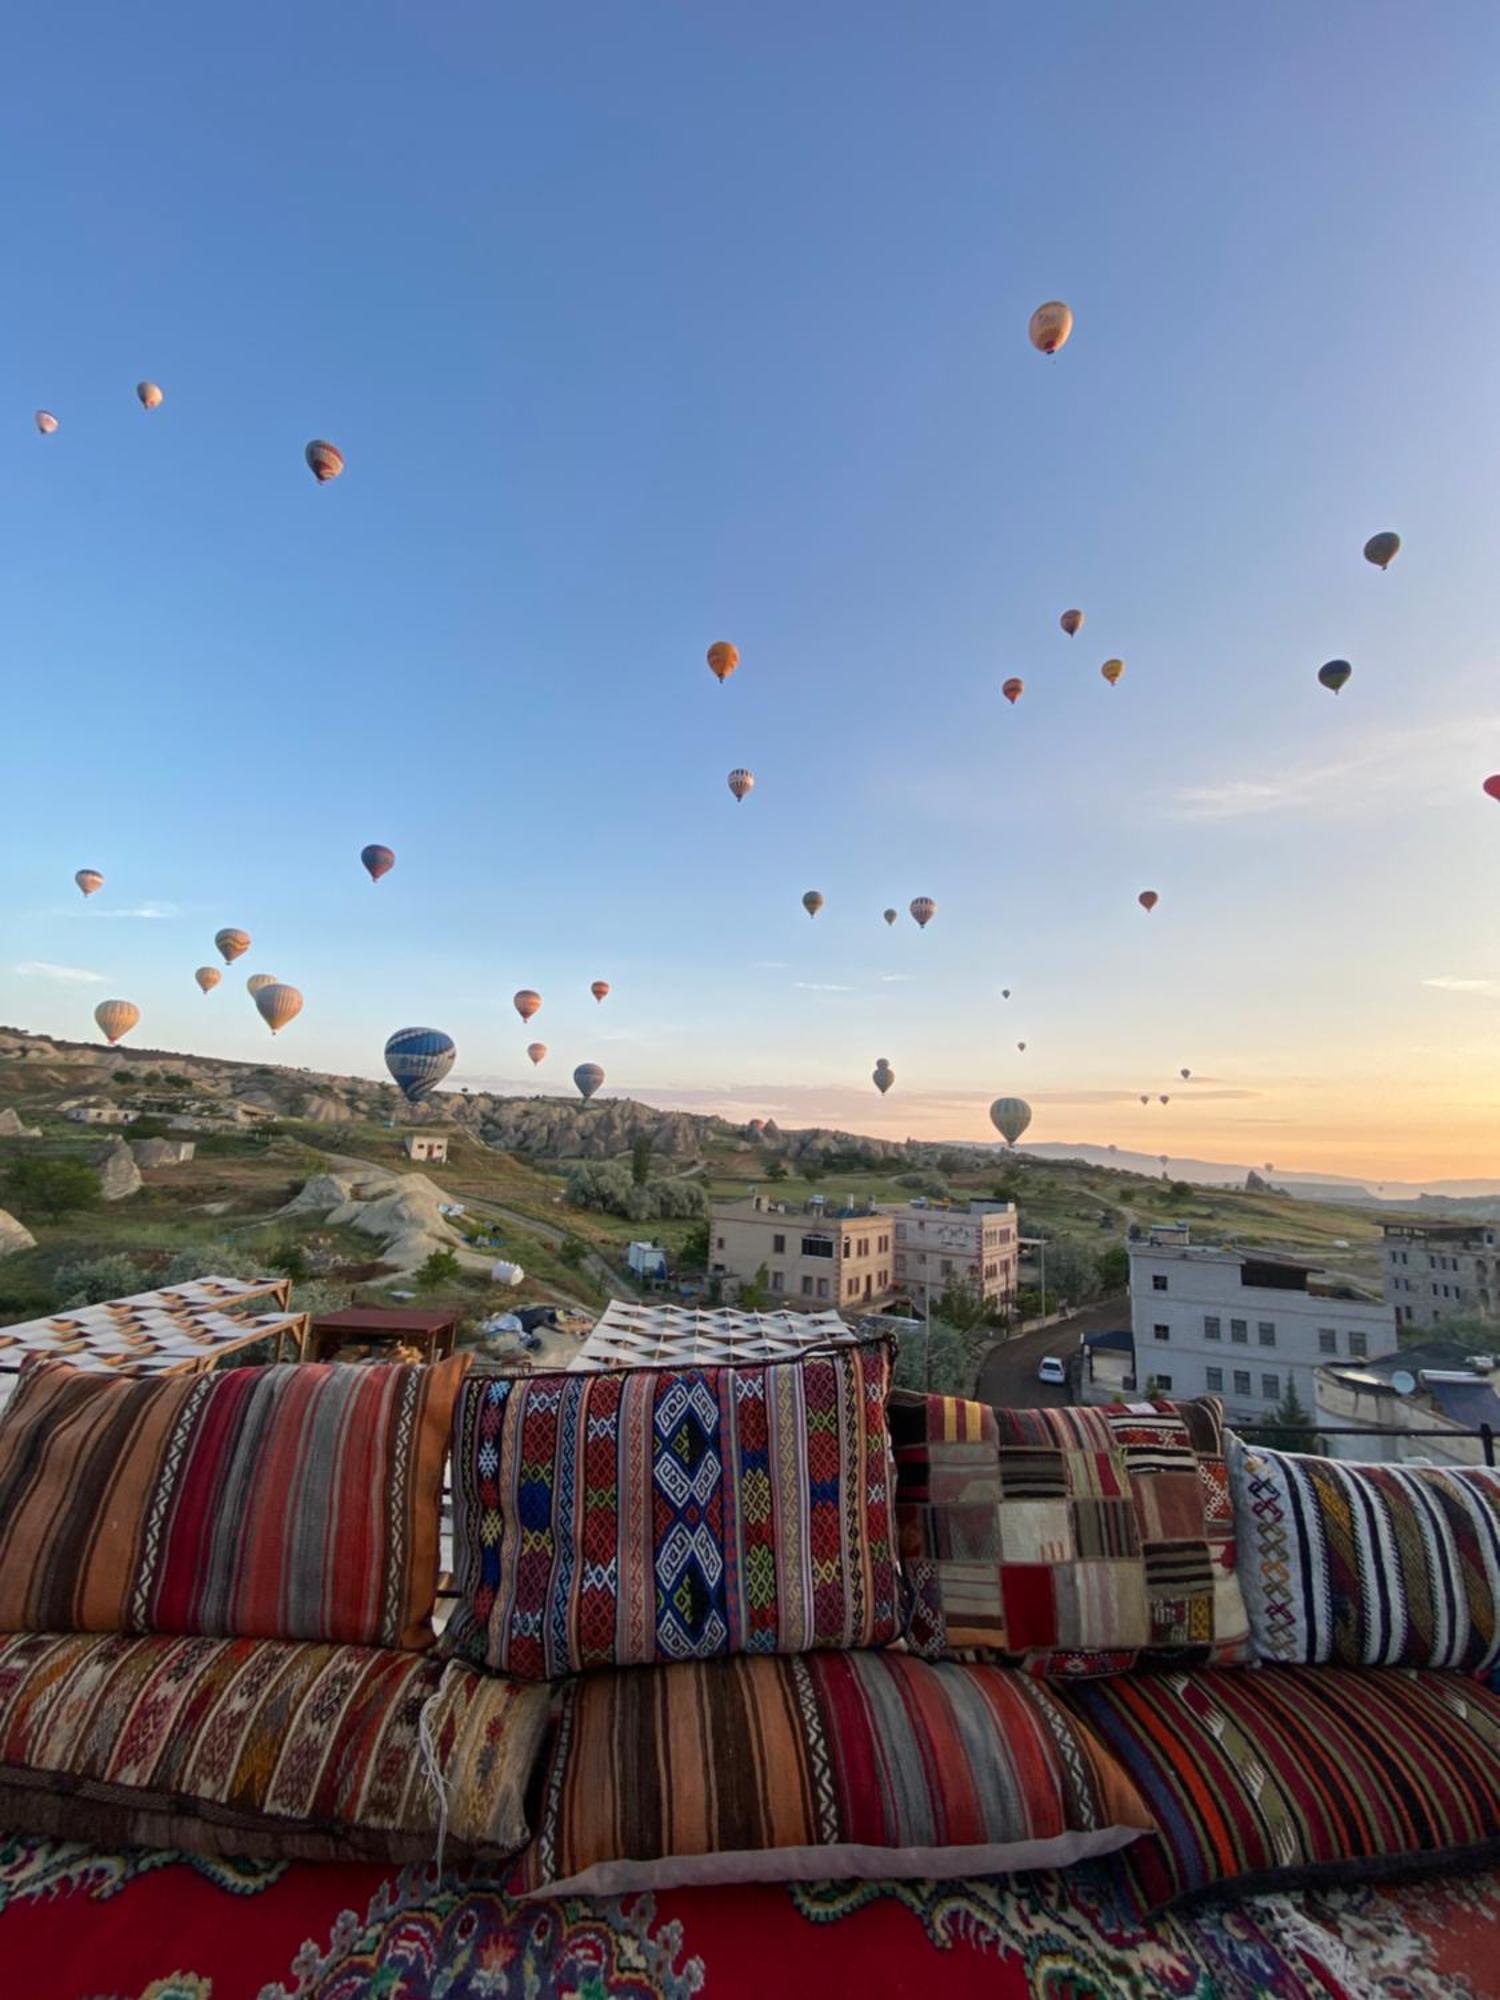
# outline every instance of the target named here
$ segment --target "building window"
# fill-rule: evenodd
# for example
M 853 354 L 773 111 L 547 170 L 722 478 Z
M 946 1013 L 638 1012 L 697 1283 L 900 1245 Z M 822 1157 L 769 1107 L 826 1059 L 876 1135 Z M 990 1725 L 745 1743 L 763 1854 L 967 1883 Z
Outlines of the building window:
M 784 1273 L 779 1269 L 773 1269 L 770 1274 L 770 1290 L 775 1294 L 782 1294 L 784 1287 Z
M 1173 1386 L 1171 1374 L 1159 1373 L 1153 1377 L 1157 1389 L 1162 1392 L 1170 1392 Z
M 1235 1395 L 1248 1397 L 1251 1392 L 1251 1376 L 1249 1371 L 1243 1370 L 1235 1370 L 1233 1376 Z
M 720 1235 L 716 1240 L 716 1248 L 722 1251 L 725 1247 L 725 1239 Z
M 1164 1292 L 1168 1291 L 1168 1277 L 1164 1274 L 1154 1274 L 1152 1278 L 1153 1291 Z
M 1350 1330 L 1347 1335 L 1349 1353 L 1352 1357 L 1365 1358 L 1368 1352 L 1367 1337 L 1365 1331 Z
M 785 1254 L 786 1240 L 784 1233 L 775 1233 L 773 1237 L 773 1254 Z
M 1222 1392 L 1224 1381 L 1224 1372 L 1221 1366 L 1208 1366 L 1205 1371 L 1206 1387 L 1207 1391 L 1215 1393 Z
M 1246 1321 L 1238 1319 L 1231 1319 L 1230 1324 L 1231 1341 L 1235 1344 L 1246 1344 L 1248 1340 L 1248 1325 Z
M 1278 1374 L 1272 1372 L 1262 1373 L 1261 1380 L 1261 1391 L 1263 1399 L 1273 1402 L 1280 1402 L 1280 1387 Z
M 1205 1339 L 1211 1341 L 1220 1341 L 1222 1337 L 1221 1319 L 1217 1316 L 1205 1316 L 1203 1324 Z
M 804 1273 L 801 1278 L 801 1292 L 803 1296 L 811 1296 L 813 1291 L 813 1281 L 810 1275 Z
M 829 1296 L 829 1280 L 825 1277 L 819 1277 L 816 1282 L 817 1288 L 817 1297 L 826 1300 Z
M 1258 1322 L 1258 1343 L 1263 1346 L 1272 1347 L 1276 1345 L 1276 1329 L 1274 1323 L 1268 1322 Z
M 805 1257 L 811 1257 L 832 1259 L 835 1253 L 834 1242 L 830 1236 L 806 1235 L 801 1238 L 801 1254 Z
M 1170 1340 L 1170 1327 L 1166 1324 L 1158 1323 L 1153 1326 L 1153 1338 L 1157 1341 L 1164 1342 Z
M 1318 1331 L 1318 1346 L 1320 1354 L 1337 1355 L 1337 1335 L 1335 1329 L 1321 1328 Z

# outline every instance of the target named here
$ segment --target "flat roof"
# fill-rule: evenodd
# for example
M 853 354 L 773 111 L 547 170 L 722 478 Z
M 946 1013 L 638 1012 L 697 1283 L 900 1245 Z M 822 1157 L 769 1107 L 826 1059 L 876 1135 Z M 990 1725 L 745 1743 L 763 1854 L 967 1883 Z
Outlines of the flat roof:
M 364 1308 L 352 1307 L 317 1315 L 312 1322 L 315 1331 L 324 1328 L 352 1332 L 397 1331 L 407 1329 L 424 1333 L 440 1333 L 456 1326 L 457 1313 L 396 1308 Z

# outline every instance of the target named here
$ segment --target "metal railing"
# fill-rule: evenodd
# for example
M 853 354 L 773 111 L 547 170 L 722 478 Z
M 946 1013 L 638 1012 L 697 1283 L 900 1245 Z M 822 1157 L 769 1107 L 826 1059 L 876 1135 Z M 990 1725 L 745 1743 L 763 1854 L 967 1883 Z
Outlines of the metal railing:
M 1496 1435 L 1494 1427 L 1486 1424 L 1470 1429 L 1436 1426 L 1357 1425 L 1340 1427 L 1309 1424 L 1305 1428 L 1306 1434 L 1312 1441 L 1312 1455 L 1328 1456 L 1321 1446 L 1322 1439 L 1345 1436 L 1368 1437 L 1389 1437 L 1405 1440 L 1428 1439 L 1450 1441 L 1473 1439 L 1480 1441 L 1485 1465 L 1492 1468 L 1496 1466 Z M 1258 1436 L 1283 1435 L 1291 1428 L 1303 1429 L 1271 1422 L 1258 1424 L 1231 1424 L 1227 1426 L 1236 1435 L 1251 1441 Z

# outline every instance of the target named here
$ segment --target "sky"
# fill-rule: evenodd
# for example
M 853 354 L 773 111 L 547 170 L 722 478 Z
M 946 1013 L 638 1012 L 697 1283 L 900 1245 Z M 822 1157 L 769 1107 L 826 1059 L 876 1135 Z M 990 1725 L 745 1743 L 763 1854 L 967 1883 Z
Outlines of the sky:
M 1034 1138 L 1400 1178 L 1500 1174 L 1500 809 L 1480 789 L 1500 763 L 1500 487 L 1496 487 L 1500 13 L 1487 4 L 1201 7 L 821 5 L 271 5 L 31 8 L 11 20 L 0 78 L 0 237 L 9 284 L 0 327 L 0 1021 L 84 1039 L 100 997 L 134 999 L 142 1045 L 376 1075 L 395 1028 L 436 1024 L 458 1041 L 455 1083 L 564 1091 L 577 1061 L 601 1062 L 610 1094 L 904 1137 L 986 1138 L 992 1096 L 1026 1096 Z M 242 988 L 251 969 L 297 984 L 306 1009 L 273 1046 Z M 1057 297 L 1075 310 L 1072 342 L 1048 361 L 1025 338 L 1032 308 Z M 192 982 L 224 924 L 255 943 L 208 998 Z M 333 439 L 348 470 L 318 487 L 301 460 L 310 437 Z M 1361 560 L 1365 538 L 1394 527 L 1405 547 L 1387 574 Z M 374 887 L 357 862 L 364 842 L 391 844 L 398 867 Z M 714 639 L 739 646 L 739 673 L 721 689 L 703 661 Z M 1355 668 L 1336 700 L 1314 678 L 1332 656 Z M 545 996 L 529 1030 L 509 1005 L 523 985 Z M 925 932 L 903 913 L 918 894 L 939 904 Z M 107 877 L 87 903 L 71 885 L 81 865 Z M 724 779 L 741 764 L 757 783 L 737 806 Z M 166 395 L 148 416 L 132 390 L 146 376 Z

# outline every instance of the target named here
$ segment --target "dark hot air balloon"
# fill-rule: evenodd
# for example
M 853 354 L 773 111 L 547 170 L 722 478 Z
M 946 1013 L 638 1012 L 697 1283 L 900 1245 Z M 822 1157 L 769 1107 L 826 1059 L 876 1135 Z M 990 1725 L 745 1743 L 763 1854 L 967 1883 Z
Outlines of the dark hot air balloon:
M 1027 1047 L 1027 1043 L 1024 1041 L 1018 1041 L 1017 1046 L 1018 1051 L 1024 1053 Z
M 602 980 L 597 980 L 591 983 L 590 991 L 597 1002 L 602 1003 L 611 991 L 610 983 Z
M 1001 988 L 1001 996 L 1003 1000 L 1008 1000 L 1011 996 L 1011 989 L 1007 988 Z
M 136 1026 L 140 1018 L 140 1009 L 128 1000 L 110 999 L 99 1002 L 94 1011 L 94 1019 L 111 1047 Z
M 1002 694 L 1009 704 L 1014 705 L 1024 691 L 1024 682 L 1018 677 L 1011 676 L 1002 685 Z
M 1149 913 L 1157 906 L 1159 899 L 1158 893 L 1152 890 L 1145 890 L 1140 893 L 1137 899 L 1141 907 Z
M 1320 684 L 1337 695 L 1352 677 L 1352 668 L 1349 662 L 1342 660 L 1332 660 L 1323 665 L 1318 671 L 1317 678 Z
M 1400 536 L 1392 531 L 1383 531 L 1371 537 L 1366 543 L 1363 551 L 1365 559 L 1373 565 L 1386 570 L 1399 552 L 1402 545 Z
M 899 912 L 894 908 L 886 908 L 883 912 L 883 917 L 885 922 L 888 926 L 893 925 L 897 922 Z
M 385 1044 L 384 1056 L 388 1070 L 407 1100 L 412 1103 L 420 1102 L 431 1094 L 452 1069 L 456 1056 L 456 1044 L 446 1033 L 430 1028 L 415 1027 L 399 1030 Z
M 1075 636 L 1083 627 L 1085 620 L 1084 613 L 1078 609 L 1069 609 L 1062 614 L 1059 621 L 1062 628 L 1068 636 Z
M 801 901 L 810 918 L 815 918 L 818 913 L 824 905 L 824 898 L 821 893 L 815 890 L 809 890 L 803 894 Z
M 374 883 L 394 867 L 396 858 L 393 850 L 386 846 L 372 843 L 365 846 L 361 851 L 360 860 Z
M 1050 356 L 1058 352 L 1070 338 L 1073 326 L 1073 315 L 1070 308 L 1062 301 L 1049 301 L 1036 309 L 1031 316 L 1028 326 L 1028 334 L 1032 344 L 1039 351 Z
M 1189 1080 L 1191 1076 L 1191 1069 L 1184 1067 L 1180 1069 L 1180 1074 L 1183 1080 Z
M 888 1092 L 895 1080 L 895 1074 L 887 1059 L 881 1058 L 877 1060 L 871 1079 L 882 1096 Z
M 605 1073 L 599 1065 L 592 1063 L 584 1063 L 575 1068 L 573 1080 L 586 1104 L 602 1085 L 605 1079 Z
M 1032 1115 L 1030 1105 L 1017 1097 L 999 1097 L 991 1103 L 989 1114 L 991 1121 L 1009 1146 L 1013 1147 L 1029 1126 Z

